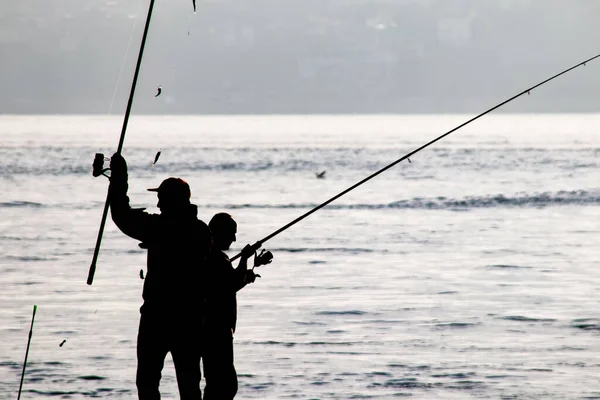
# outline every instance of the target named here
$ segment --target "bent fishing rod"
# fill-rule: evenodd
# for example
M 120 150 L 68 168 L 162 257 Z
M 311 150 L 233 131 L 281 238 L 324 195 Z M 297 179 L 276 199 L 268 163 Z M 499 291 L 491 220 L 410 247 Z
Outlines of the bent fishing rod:
M 123 146 L 129 118 L 132 106 L 140 68 L 150 23 L 155 0 L 150 0 L 149 8 L 139 51 L 131 88 L 129 96 L 119 141 L 118 147 L 116 152 L 120 154 L 122 150 Z M 87 281 L 88 285 L 92 285 L 101 243 L 110 203 L 108 193 L 104 207 L 92 261 L 89 269 Z M 98 175 L 104 174 L 104 170 L 102 170 L 103 155 L 97 154 L 94 163 L 94 169 L 98 170 Z M 98 162 L 98 161 L 101 161 L 98 169 Z M 95 170 L 94 175 L 97 176 Z
M 491 112 L 516 99 L 525 94 L 530 94 L 531 91 L 583 65 L 584 66 L 589 62 L 600 57 L 600 53 L 590 58 L 564 70 L 537 84 L 528 88 L 481 113 L 432 140 L 384 167 L 360 181 L 334 196 L 319 205 L 255 243 L 252 247 L 255 250 L 259 249 L 265 242 L 281 233 L 327 205 L 370 180 L 391 168 L 404 160 L 410 161 L 410 157 L 465 126 Z M 231 262 L 240 257 L 242 253 L 239 253 L 231 258 Z

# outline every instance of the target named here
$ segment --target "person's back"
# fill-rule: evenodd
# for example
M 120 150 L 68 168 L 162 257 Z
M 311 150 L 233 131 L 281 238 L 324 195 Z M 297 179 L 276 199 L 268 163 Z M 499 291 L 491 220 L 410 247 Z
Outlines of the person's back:
M 203 272 L 207 265 L 208 247 L 210 243 L 210 233 L 206 225 L 196 217 L 196 207 L 192 205 L 180 215 L 172 216 L 159 215 L 155 217 L 152 226 L 148 231 L 141 246 L 148 249 L 148 261 L 143 293 L 144 307 L 150 309 L 159 308 L 172 311 L 197 307 L 198 297 L 198 291 L 203 279 Z

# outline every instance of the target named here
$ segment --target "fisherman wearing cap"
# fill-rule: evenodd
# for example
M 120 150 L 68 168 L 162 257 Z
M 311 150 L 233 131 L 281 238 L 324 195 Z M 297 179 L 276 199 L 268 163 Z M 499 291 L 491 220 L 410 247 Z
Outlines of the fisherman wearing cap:
M 127 195 L 128 183 L 127 165 L 125 159 L 116 152 L 110 162 L 111 172 L 109 195 L 112 219 L 123 233 L 141 242 L 140 247 L 148 250 L 147 261 L 147 271 L 142 295 L 143 299 L 137 345 L 137 365 L 136 383 L 140 400 L 160 399 L 159 385 L 165 357 L 171 351 L 181 400 L 201 399 L 200 382 L 200 346 L 198 338 L 202 333 L 202 322 L 203 318 L 202 299 L 203 276 L 211 244 L 211 234 L 206 224 L 197 218 L 197 207 L 190 203 L 191 190 L 188 184 L 180 178 L 167 178 L 156 188 L 147 190 L 157 192 L 160 214 L 150 214 L 141 209 L 131 209 Z

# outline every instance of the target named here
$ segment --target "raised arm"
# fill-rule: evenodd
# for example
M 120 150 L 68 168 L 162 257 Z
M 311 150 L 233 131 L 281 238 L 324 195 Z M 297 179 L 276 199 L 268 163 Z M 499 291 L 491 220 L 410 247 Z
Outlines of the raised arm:
M 109 189 L 109 196 L 112 219 L 120 230 L 127 235 L 133 238 L 144 242 L 148 241 L 152 232 L 154 216 L 145 212 L 144 209 L 131 209 L 127 194 L 128 186 L 128 178 L 127 165 L 125 160 L 120 154 L 116 153 L 111 158 L 110 166 L 111 168 L 111 175 Z

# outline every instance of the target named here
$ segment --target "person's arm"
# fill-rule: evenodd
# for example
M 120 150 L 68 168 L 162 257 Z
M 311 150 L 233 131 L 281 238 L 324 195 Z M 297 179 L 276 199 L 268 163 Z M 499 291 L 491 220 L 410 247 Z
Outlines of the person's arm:
M 151 232 L 151 228 L 154 217 L 143 210 L 145 209 L 131 209 L 127 194 L 128 186 L 128 180 L 127 165 L 125 160 L 120 154 L 116 153 L 112 156 L 110 164 L 111 174 L 109 189 L 109 197 L 112 219 L 120 230 L 127 235 L 143 242 L 147 241 Z
M 247 261 L 250 256 L 254 254 L 254 248 L 248 245 L 242 250 L 242 255 L 238 267 L 235 271 L 236 281 L 236 291 L 238 291 L 247 285 L 247 284 L 255 282 L 256 278 L 261 276 L 256 274 L 253 269 L 247 269 Z M 254 262 L 254 267 L 257 267 L 271 263 L 273 256 L 271 252 L 263 250 L 259 255 L 255 255 Z
M 251 274 L 254 278 L 254 273 L 252 270 L 248 270 L 247 266 L 249 257 L 251 257 L 254 253 L 252 246 L 248 244 L 243 248 L 238 266 L 234 271 L 234 289 L 236 292 L 240 290 L 245 287 L 247 283 L 251 283 L 248 278 Z M 252 283 L 254 280 L 252 278 Z

